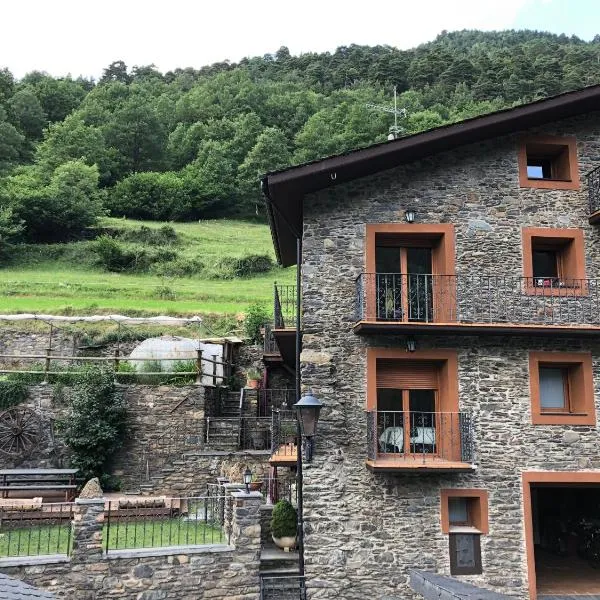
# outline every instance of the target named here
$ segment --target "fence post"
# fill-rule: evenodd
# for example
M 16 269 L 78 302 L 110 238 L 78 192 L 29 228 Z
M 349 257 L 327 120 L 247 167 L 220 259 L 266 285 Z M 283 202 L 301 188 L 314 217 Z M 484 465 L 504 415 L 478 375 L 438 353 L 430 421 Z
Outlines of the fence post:
M 51 359 L 51 347 L 47 348 L 45 352 L 46 354 L 44 372 L 44 383 L 48 383 L 49 379 L 49 374 Z
M 71 562 L 80 564 L 85 563 L 96 563 L 102 560 L 103 540 L 102 536 L 104 520 L 104 500 L 101 496 L 100 498 L 77 498 L 75 501 L 75 508 L 73 524 L 73 547 L 72 551 Z
M 202 351 L 199 347 L 197 351 L 196 368 L 196 382 L 195 380 L 196 385 L 201 385 L 202 383 Z
M 119 360 L 120 352 L 118 346 L 115 350 L 114 357 L 114 367 L 115 375 L 118 371 L 119 367 Z

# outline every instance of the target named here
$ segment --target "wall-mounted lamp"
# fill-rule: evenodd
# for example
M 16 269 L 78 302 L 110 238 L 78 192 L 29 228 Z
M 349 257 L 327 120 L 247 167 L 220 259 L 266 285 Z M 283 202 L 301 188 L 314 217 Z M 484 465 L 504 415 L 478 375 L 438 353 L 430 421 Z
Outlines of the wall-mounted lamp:
M 416 346 L 417 346 L 415 338 L 411 336 L 412 337 L 407 337 L 406 342 L 406 348 L 407 352 L 415 352 L 416 350 Z
M 413 223 L 415 219 L 415 211 L 413 210 L 406 210 L 405 213 L 405 219 L 407 223 Z
M 252 481 L 252 473 L 248 466 L 243 474 L 243 481 L 246 488 L 246 494 L 249 494 L 249 488 L 250 484 Z

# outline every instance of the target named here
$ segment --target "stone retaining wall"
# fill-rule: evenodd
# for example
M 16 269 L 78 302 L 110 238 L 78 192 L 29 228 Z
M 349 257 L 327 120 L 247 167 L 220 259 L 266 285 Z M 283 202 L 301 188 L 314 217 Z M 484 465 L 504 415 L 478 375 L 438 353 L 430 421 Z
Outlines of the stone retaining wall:
M 249 495 L 234 492 L 230 545 L 215 545 L 203 547 L 120 551 L 112 551 L 105 555 L 102 549 L 102 527 L 103 499 L 81 501 L 76 507 L 76 517 L 73 523 L 73 550 L 69 561 L 38 557 L 28 557 L 17 559 L 0 559 L 0 570 L 8 575 L 21 579 L 30 584 L 55 593 L 57 598 L 72 600 L 97 600 L 116 597 L 131 600 L 259 600 L 259 579 L 260 531 L 259 508 L 263 497 L 255 491 Z

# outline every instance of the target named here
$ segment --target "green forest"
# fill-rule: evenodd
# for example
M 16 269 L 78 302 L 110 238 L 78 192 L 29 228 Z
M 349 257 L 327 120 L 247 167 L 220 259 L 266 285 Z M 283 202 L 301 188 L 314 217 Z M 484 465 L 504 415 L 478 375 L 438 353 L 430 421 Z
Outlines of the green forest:
M 165 221 L 187 221 L 221 218 L 264 218 L 258 180 L 265 172 L 386 140 L 394 116 L 368 108 L 367 104 L 391 104 L 394 85 L 399 92 L 399 104 L 408 114 L 400 122 L 405 135 L 600 82 L 600 37 L 588 43 L 578 38 L 532 31 L 442 32 L 434 41 L 406 51 L 387 46 L 347 46 L 330 53 L 309 53 L 294 57 L 285 47 L 265 56 L 161 73 L 152 65 L 129 67 L 121 60 L 107 66 L 98 82 L 31 72 L 18 81 L 7 67 L 0 71 L 0 250 L 7 252 L 16 243 L 58 242 L 76 238 L 102 216 Z

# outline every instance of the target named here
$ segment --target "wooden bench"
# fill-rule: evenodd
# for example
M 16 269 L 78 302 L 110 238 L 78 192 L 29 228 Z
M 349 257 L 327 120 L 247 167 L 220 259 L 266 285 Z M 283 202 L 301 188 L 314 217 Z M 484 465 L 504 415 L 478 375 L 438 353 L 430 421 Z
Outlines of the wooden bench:
M 65 495 L 65 501 L 69 501 L 73 496 L 78 486 L 74 484 L 41 484 L 37 485 L 33 484 L 34 485 L 0 485 L 0 490 L 2 493 L 2 497 L 7 498 L 9 492 L 20 492 L 27 491 L 39 496 L 44 494 L 37 494 L 37 492 L 50 491 L 55 491 L 60 492 L 64 491 Z

